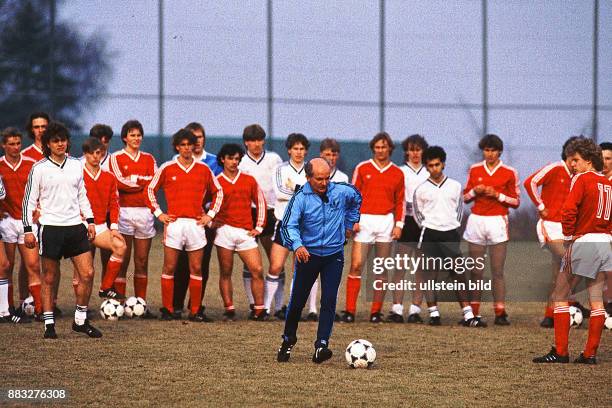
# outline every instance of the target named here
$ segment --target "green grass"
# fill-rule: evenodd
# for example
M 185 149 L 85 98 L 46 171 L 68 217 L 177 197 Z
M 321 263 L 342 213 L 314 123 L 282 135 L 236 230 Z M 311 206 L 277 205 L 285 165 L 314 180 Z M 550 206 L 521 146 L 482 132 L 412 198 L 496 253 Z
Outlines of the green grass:
M 611 406 L 612 333 L 604 332 L 598 356 L 600 364 L 594 367 L 573 365 L 553 366 L 531 364 L 531 357 L 547 352 L 552 342 L 553 331 L 538 328 L 543 304 L 535 302 L 515 302 L 508 305 L 513 326 L 471 329 L 455 326 L 460 312 L 454 303 L 442 304 L 443 326 L 372 324 L 366 322 L 367 306 L 362 295 L 357 324 L 335 324 L 331 345 L 334 355 L 331 361 L 318 366 L 310 361 L 317 324 L 301 323 L 298 334 L 300 339 L 288 364 L 275 363 L 275 357 L 283 327 L 281 322 L 246 322 L 247 307 L 237 262 L 235 266 L 235 301 L 241 320 L 233 323 L 221 323 L 222 304 L 218 294 L 216 257 L 213 253 L 212 271 L 205 299 L 211 315 L 218 321 L 210 324 L 130 320 L 116 322 L 94 321 L 104 334 L 102 339 L 90 339 L 70 332 L 71 316 L 58 320 L 58 341 L 42 341 L 42 324 L 0 326 L 0 362 L 3 369 L 3 388 L 64 388 L 71 394 L 62 405 L 79 407 L 88 406 L 381 406 Z M 355 338 L 365 338 L 373 343 L 379 356 L 372 370 L 352 370 L 344 363 L 344 347 Z M 161 243 L 155 239 L 150 264 L 149 298 L 155 311 L 160 305 Z M 64 264 L 59 305 L 70 315 L 73 309 L 73 296 L 71 292 L 71 265 Z M 587 329 L 572 329 L 570 340 L 570 354 L 576 357 L 586 341 Z M 482 313 L 491 320 L 491 305 L 485 304 Z M 344 305 L 344 288 L 342 284 L 339 295 L 339 309 Z M 92 298 L 91 307 L 98 307 L 100 299 Z M 510 258 L 509 264 L 522 265 L 520 261 Z

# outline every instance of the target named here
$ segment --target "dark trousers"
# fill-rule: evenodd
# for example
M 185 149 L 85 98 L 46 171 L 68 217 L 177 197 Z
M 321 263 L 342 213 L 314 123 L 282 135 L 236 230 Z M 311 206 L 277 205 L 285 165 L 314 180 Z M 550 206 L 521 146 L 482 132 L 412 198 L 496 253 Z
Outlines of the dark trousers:
M 321 277 L 321 302 L 317 336 L 315 347 L 327 346 L 330 338 L 334 322 L 338 289 L 340 284 L 344 263 L 344 251 L 322 257 L 311 254 L 308 263 L 295 263 L 291 295 L 287 310 L 284 332 L 284 338 L 295 340 L 300 317 L 313 285 L 320 273 Z
M 187 251 L 183 250 L 180 253 L 177 263 L 174 280 L 174 289 L 173 300 L 174 310 L 179 311 L 183 310 L 185 298 L 189 285 L 190 275 Z M 209 275 L 209 267 L 216 234 L 216 229 L 206 228 L 205 231 L 207 243 L 204 248 L 204 252 L 202 260 L 202 289 L 200 302 L 202 302 L 205 292 Z

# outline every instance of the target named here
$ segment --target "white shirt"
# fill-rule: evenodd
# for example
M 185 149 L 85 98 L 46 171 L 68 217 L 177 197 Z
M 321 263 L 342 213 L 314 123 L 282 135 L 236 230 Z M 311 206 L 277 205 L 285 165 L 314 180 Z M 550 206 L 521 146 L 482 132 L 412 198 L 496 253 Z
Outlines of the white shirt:
M 413 198 L 414 218 L 419 226 L 439 231 L 447 231 L 459 228 L 463 212 L 462 184 L 457 181 L 446 177 L 438 185 L 429 178 L 415 189 Z
M 400 168 L 404 174 L 405 190 L 406 210 L 406 214 L 410 216 L 414 216 L 413 207 L 413 197 L 416 187 L 423 183 L 429 178 L 430 174 L 423 165 L 416 169 L 411 166 L 407 161 L 405 164 L 400 167 Z
M 240 170 L 254 177 L 263 193 L 267 203 L 267 207 L 271 209 L 275 207 L 276 197 L 274 187 L 274 177 L 276 169 L 282 162 L 282 160 L 279 155 L 273 152 L 264 150 L 260 158 L 256 159 L 251 156 L 247 152 L 240 162 L 239 167 Z
M 330 177 L 330 181 L 332 182 L 336 182 L 349 183 L 349 179 L 348 175 L 347 175 L 341 171 L 339 169 L 335 168 L 332 173 Z
M 304 167 L 305 163 L 303 163 L 301 168 L 296 168 L 289 160 L 279 165 L 274 173 L 274 183 L 273 183 L 276 199 L 274 207 L 274 214 L 277 220 L 282 220 L 285 209 L 292 197 L 298 185 L 303 186 L 306 182 Z
M 67 155 L 63 163 L 57 163 L 49 158 L 45 158 L 33 165 L 26 185 L 23 202 L 23 222 L 25 232 L 31 231 L 32 219 L 32 213 L 39 205 L 40 209 L 39 223 L 42 225 L 70 226 L 82 223 L 81 213 L 89 223 L 93 224 L 93 213 L 87 197 L 83 176 L 83 168 L 79 159 Z

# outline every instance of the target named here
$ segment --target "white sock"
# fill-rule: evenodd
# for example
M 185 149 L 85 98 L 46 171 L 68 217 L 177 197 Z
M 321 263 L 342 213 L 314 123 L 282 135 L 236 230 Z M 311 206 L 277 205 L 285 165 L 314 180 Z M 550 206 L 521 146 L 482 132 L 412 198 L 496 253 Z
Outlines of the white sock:
M 312 286 L 308 300 L 309 309 L 309 313 L 317 313 L 317 299 L 319 283 L 317 278 Z
M 413 304 L 411 304 L 409 310 L 409 315 L 418 314 L 421 312 L 421 307 L 417 305 Z
M 8 292 L 8 279 L 0 279 L 0 316 L 6 316 L 10 315 L 9 309 Z
M 75 322 L 77 325 L 81 325 L 85 324 L 85 320 L 87 319 L 87 306 L 83 306 L 77 305 L 75 310 L 75 314 L 74 318 Z
M 433 307 L 428 307 L 428 312 L 429 310 L 430 317 L 440 317 L 440 315 L 439 310 L 437 306 L 431 306 Z
M 245 290 L 246 295 L 250 306 L 254 304 L 254 298 L 252 294 L 251 283 L 252 278 L 250 277 L 252 276 L 250 272 L 245 268 L 243 271 L 243 282 Z
M 52 312 L 43 312 L 43 317 L 45 326 L 54 324 L 54 313 Z
M 404 304 L 395 304 L 395 303 L 392 305 L 391 312 L 396 314 L 399 315 L 403 315 L 404 310 L 403 305 Z
M 283 271 L 282 270 L 278 277 L 278 286 L 276 287 L 276 291 L 274 294 L 274 301 L 275 307 L 278 311 L 282 308 L 284 300 L 284 296 L 285 276 L 285 272 Z
M 279 285 L 279 278 L 268 275 L 265 280 L 264 306 L 268 313 L 272 314 L 275 311 L 271 309 L 272 301 L 275 296 L 275 294 Z
M 474 318 L 472 307 L 468 305 L 467 307 L 462 308 L 463 317 L 465 321 L 467 321 L 473 318 Z

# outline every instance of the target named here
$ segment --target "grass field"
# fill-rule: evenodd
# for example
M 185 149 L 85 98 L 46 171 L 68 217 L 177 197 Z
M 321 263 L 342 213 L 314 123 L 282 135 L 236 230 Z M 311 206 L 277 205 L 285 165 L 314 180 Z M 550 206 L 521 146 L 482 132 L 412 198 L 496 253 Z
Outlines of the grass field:
M 612 406 L 612 333 L 604 332 L 596 366 L 561 365 L 533 365 L 530 358 L 547 352 L 552 341 L 553 330 L 539 328 L 542 303 L 513 303 L 508 306 L 513 326 L 470 329 L 456 326 L 458 307 L 450 302 L 442 306 L 443 326 L 381 324 L 376 326 L 366 322 L 366 300 L 359 304 L 358 324 L 335 324 L 331 345 L 334 355 L 331 361 L 318 366 L 310 361 L 316 328 L 316 323 L 301 323 L 298 334 L 300 338 L 289 363 L 280 364 L 275 361 L 283 326 L 281 322 L 246 322 L 247 308 L 237 263 L 234 276 L 236 306 L 242 320 L 230 323 L 221 322 L 222 305 L 218 294 L 216 257 L 213 253 L 212 271 L 206 296 L 209 313 L 218 320 L 210 324 L 132 320 L 113 322 L 96 319 L 95 324 L 105 333 L 102 339 L 90 339 L 70 332 L 71 315 L 57 321 L 59 341 L 42 341 L 42 323 L 0 326 L 0 361 L 4 374 L 1 389 L 59 388 L 68 390 L 69 398 L 57 404 L 64 406 L 348 406 L 548 406 Z M 366 338 L 374 344 L 378 357 L 372 370 L 352 370 L 344 363 L 344 347 L 355 338 Z M 156 312 L 160 302 L 159 275 L 162 260 L 160 242 L 156 240 L 153 246 L 150 269 L 149 296 L 152 307 Z M 68 316 L 72 314 L 71 266 L 64 264 L 59 304 Z M 587 329 L 572 329 L 570 340 L 570 356 L 577 356 L 586 341 Z M 339 309 L 344 305 L 344 288 L 342 284 L 339 297 Z M 483 305 L 483 315 L 492 316 L 491 306 Z M 92 298 L 90 306 L 97 308 L 100 299 Z

